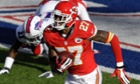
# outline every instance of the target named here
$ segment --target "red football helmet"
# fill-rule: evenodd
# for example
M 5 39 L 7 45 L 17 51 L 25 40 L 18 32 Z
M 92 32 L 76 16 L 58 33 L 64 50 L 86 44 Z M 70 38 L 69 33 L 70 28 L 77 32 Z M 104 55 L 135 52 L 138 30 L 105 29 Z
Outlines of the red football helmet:
M 76 5 L 73 3 L 69 1 L 62 1 L 58 3 L 55 8 L 52 14 L 52 18 L 54 19 L 54 24 L 51 25 L 58 30 L 62 30 L 66 28 L 70 28 L 74 23 L 78 14 L 78 10 Z

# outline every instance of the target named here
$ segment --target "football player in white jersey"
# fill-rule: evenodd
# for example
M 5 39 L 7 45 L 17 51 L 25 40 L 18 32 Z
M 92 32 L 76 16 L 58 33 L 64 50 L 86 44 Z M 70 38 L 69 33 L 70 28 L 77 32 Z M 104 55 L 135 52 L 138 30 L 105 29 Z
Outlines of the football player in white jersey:
M 9 73 L 10 68 L 11 69 L 14 62 L 14 60 L 17 55 L 18 51 L 20 47 L 24 48 L 28 47 L 26 48 L 30 48 L 33 53 L 33 54 L 37 56 L 42 54 L 45 49 L 45 51 L 47 55 L 47 50 L 48 52 L 46 45 L 45 43 L 44 45 L 43 38 L 43 33 L 44 29 L 52 23 L 52 20 L 50 19 L 44 18 L 46 19 L 42 19 L 38 16 L 32 16 L 34 15 L 30 16 L 25 20 L 25 23 L 24 21 L 23 25 L 18 26 L 18 28 L 16 30 L 16 36 L 17 40 L 15 42 L 11 47 L 9 51 L 9 55 L 7 56 L 5 60 L 4 67 L 1 71 L 0 69 L 0 74 Z

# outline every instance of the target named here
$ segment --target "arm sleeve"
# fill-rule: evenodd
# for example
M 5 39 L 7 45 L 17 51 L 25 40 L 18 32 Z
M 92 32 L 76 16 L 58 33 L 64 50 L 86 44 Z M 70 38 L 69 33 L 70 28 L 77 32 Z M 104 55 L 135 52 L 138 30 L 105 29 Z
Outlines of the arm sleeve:
M 111 45 L 111 47 L 114 53 L 116 61 L 116 63 L 120 65 L 120 63 L 121 63 L 123 67 L 123 62 L 122 64 L 123 60 L 122 51 L 120 45 L 118 37 L 114 34 L 110 32 L 108 32 L 108 38 L 106 39 L 106 43 L 110 43 Z

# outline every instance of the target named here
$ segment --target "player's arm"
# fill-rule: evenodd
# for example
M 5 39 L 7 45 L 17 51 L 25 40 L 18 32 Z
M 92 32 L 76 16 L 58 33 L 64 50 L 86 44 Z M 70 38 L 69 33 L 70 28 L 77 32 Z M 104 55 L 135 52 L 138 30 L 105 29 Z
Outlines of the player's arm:
M 57 59 L 58 55 L 55 49 L 52 47 L 48 45 L 49 49 L 49 58 L 51 70 L 53 73 L 60 73 L 58 74 L 62 73 L 58 71 L 57 68 L 57 61 L 58 57 Z
M 15 41 L 15 42 L 11 47 L 9 51 L 9 57 L 15 58 L 17 54 L 18 50 L 21 46 L 24 46 L 23 43 L 22 43 L 18 40 Z
M 88 40 L 92 40 L 105 43 L 110 43 L 115 56 L 116 62 L 119 63 L 119 65 L 117 64 L 118 67 L 123 66 L 125 65 L 123 63 L 120 65 L 120 62 L 123 62 L 122 54 L 122 52 L 120 46 L 118 37 L 114 34 L 113 33 L 101 30 L 98 30 L 95 36 L 92 37 Z
M 110 43 L 115 56 L 116 64 L 116 69 L 112 75 L 113 76 L 117 76 L 122 84 L 126 83 L 124 84 L 127 84 L 131 82 L 129 81 L 130 79 L 125 73 L 124 69 L 124 65 L 122 53 L 120 46 L 119 40 L 117 36 L 118 35 L 116 35 L 113 33 L 101 30 L 98 30 L 95 36 L 92 37 L 88 40 L 92 40 L 105 43 Z
M 43 43 L 39 43 L 39 44 L 35 46 L 35 45 L 30 46 L 32 51 L 35 56 L 40 56 L 43 52 L 44 47 L 43 49 Z
M 43 1 L 39 3 L 38 7 L 35 12 L 35 15 L 40 15 L 40 11 L 43 5 L 44 4 L 49 0 L 43 0 Z
M 78 9 L 79 7 L 78 11 L 79 9 L 79 14 L 78 15 L 81 20 L 87 20 L 91 22 L 92 22 L 90 18 L 87 10 L 86 3 L 85 4 L 82 0 L 82 2 L 78 2 Z
M 1 71 L 0 69 L 0 74 L 9 73 L 9 71 L 11 68 L 14 62 L 14 58 L 16 57 L 18 50 L 22 44 L 20 41 L 16 40 L 16 41 L 11 47 L 9 51 L 9 55 L 7 56 L 5 60 L 4 67 Z
M 124 66 L 123 62 L 122 53 L 120 46 L 118 37 L 114 34 L 113 33 L 101 30 L 98 30 L 96 34 L 97 35 L 95 35 L 88 40 L 92 40 L 105 43 L 110 43 L 115 56 L 116 61 L 117 65 L 115 65 L 119 67 Z
M 54 70 L 55 66 L 56 58 L 57 54 L 55 50 L 54 50 L 52 46 L 51 48 L 51 46 L 47 44 L 47 45 L 49 49 L 48 48 L 49 51 L 48 53 L 49 57 L 49 61 L 51 66 L 52 72 Z

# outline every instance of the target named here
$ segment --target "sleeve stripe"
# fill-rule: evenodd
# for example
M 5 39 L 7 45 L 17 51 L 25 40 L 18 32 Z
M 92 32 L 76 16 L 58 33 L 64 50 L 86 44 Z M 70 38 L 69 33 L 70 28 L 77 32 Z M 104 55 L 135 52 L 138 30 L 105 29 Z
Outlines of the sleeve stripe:
M 106 43 L 109 43 L 112 39 L 114 36 L 114 34 L 110 32 L 108 34 L 108 39 L 107 37 Z

